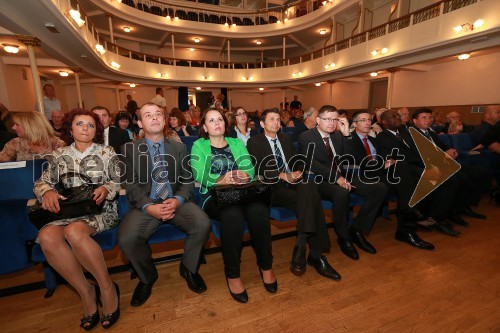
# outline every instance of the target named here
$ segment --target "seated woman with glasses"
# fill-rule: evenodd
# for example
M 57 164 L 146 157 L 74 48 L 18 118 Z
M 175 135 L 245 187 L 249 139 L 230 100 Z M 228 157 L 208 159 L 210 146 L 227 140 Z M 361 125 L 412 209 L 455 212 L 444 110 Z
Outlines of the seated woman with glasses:
M 201 191 L 203 199 L 202 207 L 209 217 L 220 221 L 220 229 L 222 253 L 227 284 L 231 295 L 237 302 L 246 303 L 248 299 L 248 295 L 240 276 L 240 261 L 245 220 L 251 235 L 259 269 L 265 289 L 271 293 L 277 292 L 277 281 L 272 268 L 272 251 L 269 209 L 265 203 L 258 201 L 242 204 L 234 204 L 221 208 L 217 207 L 210 193 L 211 188 L 218 185 L 236 185 L 248 183 L 254 178 L 255 172 L 249 153 L 241 140 L 227 137 L 227 121 L 223 114 L 218 109 L 207 109 L 202 118 L 202 127 L 200 131 L 200 138 L 194 143 L 191 153 L 191 164 L 195 181 L 201 183 Z
M 229 129 L 229 136 L 233 138 L 237 138 L 241 139 L 244 143 L 246 145 L 249 138 L 260 133 L 254 128 L 252 130 L 248 124 L 248 117 L 247 113 L 243 107 L 238 107 L 235 114 L 236 118 L 235 125 Z

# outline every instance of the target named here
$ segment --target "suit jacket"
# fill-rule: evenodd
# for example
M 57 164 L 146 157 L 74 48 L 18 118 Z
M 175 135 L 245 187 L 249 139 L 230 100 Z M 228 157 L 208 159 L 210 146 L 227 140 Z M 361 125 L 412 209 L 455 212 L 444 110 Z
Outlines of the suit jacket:
M 335 182 L 338 177 L 342 176 L 337 167 L 337 163 L 329 159 L 325 144 L 317 128 L 313 128 L 306 131 L 299 136 L 299 150 L 301 154 L 305 156 L 306 162 L 306 169 L 317 175 L 321 175 L 325 181 Z M 342 156 L 344 153 L 344 139 L 342 134 L 338 132 L 330 133 L 330 138 L 334 147 L 336 156 Z
M 148 146 L 145 139 L 141 139 L 128 143 L 124 146 L 126 169 L 122 181 L 122 186 L 126 189 L 128 198 L 133 207 L 140 209 L 147 204 L 153 203 L 153 199 L 149 198 L 152 186 L 152 177 L 153 163 L 149 153 Z M 168 179 L 172 187 L 173 195 L 183 197 L 187 202 L 192 197 L 194 186 L 192 179 L 192 175 L 188 164 L 187 151 L 185 144 L 173 141 L 174 140 L 164 139 L 164 156 L 167 163 Z
M 271 179 L 275 181 L 278 180 L 279 174 L 276 166 L 269 165 L 269 161 L 274 161 L 275 159 L 273 151 L 269 142 L 265 135 L 266 134 L 259 134 L 249 139 L 247 143 L 247 148 L 252 158 L 257 174 L 267 180 Z M 297 156 L 293 146 L 293 144 L 289 135 L 278 133 L 277 136 L 282 148 L 284 156 L 283 156 L 291 171 L 303 170 L 303 163 L 296 163 L 301 161 Z
M 109 134 L 108 138 L 109 142 L 109 146 L 112 146 L 117 154 L 119 154 L 123 153 L 121 149 L 122 146 L 127 143 L 131 141 L 130 137 L 126 131 L 120 128 L 110 126 L 109 129 Z
M 368 161 L 367 156 L 363 141 L 359 137 L 355 131 L 350 140 L 344 140 L 344 154 L 353 157 L 352 161 L 355 166 L 359 168 L 359 174 L 362 179 L 364 174 L 371 177 L 379 175 L 378 176 L 386 173 L 383 168 L 383 164 L 385 160 L 385 156 L 381 155 L 376 139 L 368 135 L 367 138 L 370 143 L 375 147 L 376 153 L 379 157 L 373 155 L 372 158 L 377 160 L 376 165 L 374 162 L 370 163 L 370 166 L 366 166 Z M 369 170 L 377 170 L 370 175 Z

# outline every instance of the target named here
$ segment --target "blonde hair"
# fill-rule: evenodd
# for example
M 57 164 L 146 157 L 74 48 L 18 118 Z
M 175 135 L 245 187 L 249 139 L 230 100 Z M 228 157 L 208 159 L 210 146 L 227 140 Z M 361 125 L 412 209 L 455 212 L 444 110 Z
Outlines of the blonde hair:
M 452 121 L 449 126 L 448 130 L 448 134 L 457 134 L 462 132 L 463 128 L 460 131 L 458 128 L 459 126 L 463 126 L 463 123 L 459 120 L 457 121 Z
M 46 145 L 48 141 L 56 136 L 53 128 L 49 122 L 43 114 L 39 112 L 29 111 L 31 112 L 11 112 L 13 121 L 20 125 L 24 128 L 24 137 L 30 144 L 41 145 Z

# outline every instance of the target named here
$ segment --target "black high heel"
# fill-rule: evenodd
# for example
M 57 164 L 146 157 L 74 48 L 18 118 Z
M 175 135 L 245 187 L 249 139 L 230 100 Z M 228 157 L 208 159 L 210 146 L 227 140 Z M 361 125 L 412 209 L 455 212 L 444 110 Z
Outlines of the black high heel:
M 246 289 L 242 292 L 237 294 L 232 292 L 229 286 L 228 278 L 226 278 L 226 280 L 229 292 L 233 299 L 240 303 L 247 303 L 248 301 L 248 295 Z
M 107 329 L 114 325 L 116 323 L 120 316 L 120 290 L 118 285 L 114 282 L 113 281 L 117 295 L 117 299 L 118 303 L 117 308 L 114 312 L 106 314 L 102 314 L 100 319 L 102 327 L 105 329 Z M 108 322 L 105 325 L 104 322 Z
M 100 303 L 100 290 L 98 286 L 94 285 L 95 289 L 96 299 L 96 311 L 94 314 L 87 316 L 82 317 L 81 320 L 80 327 L 88 331 L 95 327 L 98 323 L 99 321 L 99 314 L 98 307 Z
M 271 283 L 266 283 L 264 282 L 262 270 L 259 267 L 259 272 L 264 286 L 266 291 L 270 293 L 276 293 L 278 289 L 278 285 L 277 280 L 275 277 L 275 281 Z

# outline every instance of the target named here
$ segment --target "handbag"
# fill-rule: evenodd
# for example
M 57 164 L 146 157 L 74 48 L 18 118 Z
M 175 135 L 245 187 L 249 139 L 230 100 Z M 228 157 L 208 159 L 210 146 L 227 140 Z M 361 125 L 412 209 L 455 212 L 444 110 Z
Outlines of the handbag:
M 269 205 L 271 201 L 272 188 L 271 184 L 265 184 L 260 181 L 254 181 L 249 183 L 241 185 L 225 185 L 215 186 L 211 188 L 212 197 L 214 198 L 216 207 L 221 208 L 236 204 L 243 204 L 257 201 L 261 201 Z
M 42 208 L 42 203 L 38 202 L 30 208 L 28 215 L 32 223 L 39 229 L 41 228 L 50 222 L 63 219 L 89 215 L 98 214 L 102 212 L 103 204 L 99 205 L 93 200 L 92 195 L 97 186 L 91 183 L 91 179 L 86 176 L 85 175 L 73 172 L 69 172 L 60 176 L 60 181 L 55 188 L 59 188 L 58 193 L 68 199 L 64 200 L 59 200 L 60 209 L 58 213 L 51 212 Z M 79 186 L 75 187 L 64 188 L 62 181 L 65 178 L 70 176 L 79 177 L 85 181 L 85 183 Z

